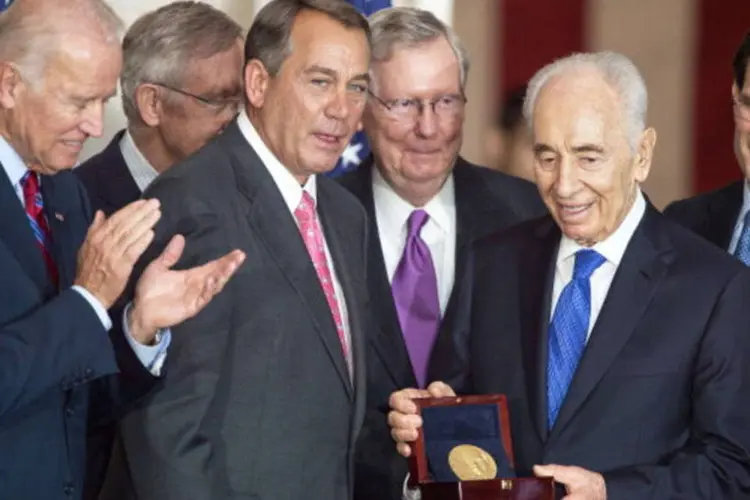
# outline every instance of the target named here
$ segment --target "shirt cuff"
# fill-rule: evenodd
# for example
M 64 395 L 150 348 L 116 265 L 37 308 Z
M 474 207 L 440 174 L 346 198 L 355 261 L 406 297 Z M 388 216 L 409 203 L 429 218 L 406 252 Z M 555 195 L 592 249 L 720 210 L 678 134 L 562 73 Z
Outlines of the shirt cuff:
M 421 500 L 421 491 L 417 488 L 409 488 L 409 474 L 407 474 L 403 486 L 402 500 Z
M 125 307 L 122 319 L 124 333 L 129 344 L 142 365 L 154 376 L 160 376 L 161 372 L 167 353 L 167 349 L 171 342 L 171 331 L 168 329 L 163 329 L 158 331 L 155 338 L 156 345 L 145 345 L 138 342 L 134 339 L 130 333 L 127 317 L 132 306 L 132 302 Z
M 106 331 L 109 331 L 112 327 L 112 322 L 107 311 L 97 298 L 95 297 L 83 287 L 73 284 L 72 289 L 79 293 L 92 307 L 100 320 Z

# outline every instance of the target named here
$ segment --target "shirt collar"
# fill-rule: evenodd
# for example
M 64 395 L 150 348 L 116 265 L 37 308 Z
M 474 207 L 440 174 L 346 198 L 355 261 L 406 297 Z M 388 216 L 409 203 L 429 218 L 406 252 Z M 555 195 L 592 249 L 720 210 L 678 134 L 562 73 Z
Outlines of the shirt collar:
M 18 186 L 22 178 L 28 170 L 28 168 L 23 160 L 20 156 L 4 137 L 0 136 L 0 161 L 13 187 Z
M 127 129 L 120 142 L 120 149 L 126 165 L 141 192 L 144 192 L 149 185 L 156 179 L 158 173 L 137 147 L 129 131 Z
M 638 188 L 635 201 L 628 213 L 618 228 L 609 237 L 602 241 L 597 243 L 591 248 L 600 254 L 609 262 L 617 267 L 620 263 L 630 240 L 645 213 L 646 207 L 646 203 L 640 188 Z M 573 240 L 563 235 L 561 241 L 558 253 L 558 265 L 563 261 L 572 258 L 577 251 L 585 248 Z
M 280 161 L 264 142 L 251 122 L 244 108 L 238 115 L 237 123 L 241 132 L 267 169 L 279 189 L 286 204 L 292 213 L 296 210 L 302 200 L 303 190 L 307 192 L 317 204 L 316 175 L 309 176 L 305 185 L 301 186 L 298 181 Z
M 406 230 L 406 224 L 411 213 L 418 208 L 422 208 L 429 216 L 429 220 L 435 223 L 442 232 L 450 232 L 452 225 L 451 221 L 456 219 L 449 212 L 455 208 L 455 195 L 453 174 L 449 176 L 437 194 L 423 207 L 416 207 L 399 196 L 388 184 L 383 177 L 378 168 L 372 168 L 373 197 L 385 227 L 392 227 Z

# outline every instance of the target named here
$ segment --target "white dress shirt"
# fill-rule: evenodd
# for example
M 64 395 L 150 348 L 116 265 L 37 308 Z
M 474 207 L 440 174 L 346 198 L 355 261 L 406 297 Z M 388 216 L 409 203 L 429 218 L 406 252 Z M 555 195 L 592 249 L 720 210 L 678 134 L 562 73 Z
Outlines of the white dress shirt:
M 429 216 L 419 235 L 429 248 L 436 274 L 441 315 L 444 315 L 450 297 L 454 282 L 456 250 L 456 218 L 454 180 L 450 175 L 439 192 L 423 207 L 415 207 L 395 193 L 382 176 L 377 168 L 372 168 L 373 196 L 377 224 L 383 256 L 389 282 L 392 282 L 397 267 L 402 257 L 408 234 L 408 218 L 415 209 L 422 208 Z
M 743 228 L 744 219 L 750 208 L 750 181 L 745 179 L 743 193 L 743 203 L 738 217 L 736 221 L 733 233 L 728 250 L 729 254 L 734 254 Z
M 169 330 L 161 331 L 157 341 L 157 345 L 149 346 L 138 343 L 130 334 L 126 316 L 132 304 L 128 304 L 123 315 L 123 329 L 129 344 L 140 361 L 153 375 L 158 376 L 165 360 L 167 347 L 171 341 L 171 334 Z M 21 181 L 28 168 L 22 159 L 5 139 L 0 135 L 0 161 L 18 197 L 20 203 L 25 211 L 25 203 Z M 109 315 L 103 305 L 87 289 L 73 284 L 72 289 L 81 294 L 94 310 L 105 329 L 109 331 L 112 325 Z M 45 182 L 41 178 L 39 182 Z
M 280 192 L 293 218 L 296 223 L 295 211 L 302 200 L 303 191 L 308 193 L 315 202 L 316 213 L 318 210 L 316 180 L 315 174 L 310 176 L 303 187 L 292 174 L 271 151 L 263 141 L 247 116 L 246 111 L 242 110 L 237 119 L 238 126 L 241 132 L 269 172 Z M 323 235 L 325 255 L 332 277 L 336 299 L 340 310 L 345 339 L 349 352 L 346 357 L 350 373 L 352 374 L 353 364 L 351 352 L 351 335 L 347 305 L 325 235 Z
M 122 156 L 129 171 L 142 194 L 150 184 L 156 179 L 159 174 L 140 151 L 137 147 L 129 131 L 126 130 L 121 139 L 119 145 Z
M 631 238 L 645 213 L 646 206 L 645 199 L 639 189 L 634 202 L 630 210 L 618 228 L 609 237 L 590 248 L 600 254 L 606 259 L 604 263 L 596 269 L 590 277 L 591 293 L 591 302 L 589 328 L 586 336 L 588 340 L 598 317 L 615 274 Z M 563 235 L 558 250 L 550 311 L 550 322 L 554 314 L 554 310 L 563 288 L 572 280 L 575 261 L 575 253 L 579 250 L 586 248 Z
M 639 189 L 632 207 L 619 227 L 609 237 L 590 248 L 601 254 L 606 260 L 600 267 L 595 270 L 590 279 L 591 289 L 591 314 L 587 336 L 587 342 L 600 312 L 615 274 L 631 238 L 645 213 L 646 206 L 645 199 Z M 575 252 L 585 248 L 569 238 L 562 236 L 558 251 L 553 288 L 552 304 L 550 310 L 550 321 L 563 288 L 572 278 L 575 260 Z M 421 490 L 408 488 L 408 475 L 407 480 L 404 484 L 403 493 L 404 500 L 421 500 Z

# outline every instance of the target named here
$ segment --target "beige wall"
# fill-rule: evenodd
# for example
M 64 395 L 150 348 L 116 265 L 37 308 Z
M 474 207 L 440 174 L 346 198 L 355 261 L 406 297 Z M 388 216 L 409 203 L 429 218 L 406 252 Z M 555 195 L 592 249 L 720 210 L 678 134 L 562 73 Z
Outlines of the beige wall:
M 597 0 L 590 2 L 588 39 L 591 50 L 615 50 L 631 58 L 644 75 L 649 92 L 649 124 L 657 130 L 658 139 L 651 173 L 643 188 L 659 208 L 671 201 L 689 195 L 690 189 L 692 115 L 692 86 L 694 66 L 695 24 L 696 0 Z

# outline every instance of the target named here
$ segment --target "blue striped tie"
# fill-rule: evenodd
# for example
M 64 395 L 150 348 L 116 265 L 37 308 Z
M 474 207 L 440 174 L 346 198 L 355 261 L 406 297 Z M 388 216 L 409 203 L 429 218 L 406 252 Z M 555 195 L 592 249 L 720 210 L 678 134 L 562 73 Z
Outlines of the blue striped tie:
M 595 250 L 579 250 L 575 257 L 575 263 L 572 280 L 564 287 L 558 300 L 549 329 L 548 342 L 547 388 L 548 396 L 548 429 L 553 427 L 585 347 L 590 318 L 591 300 L 590 284 L 589 277 L 606 259 Z
M 750 210 L 745 215 L 741 231 L 734 254 L 738 259 L 746 265 L 750 266 Z

